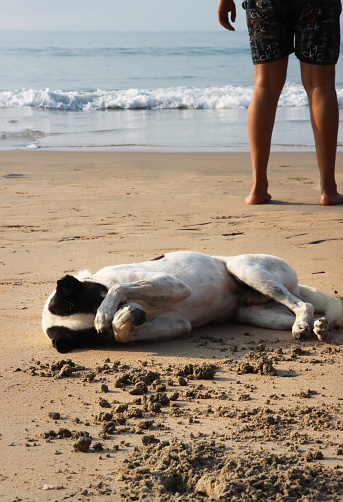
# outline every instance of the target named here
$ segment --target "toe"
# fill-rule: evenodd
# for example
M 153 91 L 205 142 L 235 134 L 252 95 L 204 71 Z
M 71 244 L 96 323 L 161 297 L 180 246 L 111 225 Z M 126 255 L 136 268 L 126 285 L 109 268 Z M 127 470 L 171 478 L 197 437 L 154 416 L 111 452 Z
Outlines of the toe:
M 326 318 L 322 317 L 322 318 L 315 320 L 314 323 L 313 330 L 319 340 L 324 341 L 326 341 L 329 335 L 330 323 Z

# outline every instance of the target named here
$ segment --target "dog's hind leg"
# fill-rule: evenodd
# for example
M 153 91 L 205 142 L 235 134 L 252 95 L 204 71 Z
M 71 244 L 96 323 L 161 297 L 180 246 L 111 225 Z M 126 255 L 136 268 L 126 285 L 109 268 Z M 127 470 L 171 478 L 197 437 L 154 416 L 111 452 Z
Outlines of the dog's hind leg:
M 135 323 L 132 313 L 137 307 L 132 304 L 128 304 L 118 311 L 114 317 L 112 325 L 115 338 L 118 342 L 125 342 L 145 340 L 162 340 L 175 338 L 183 336 L 187 334 L 191 331 L 191 324 L 178 313 L 171 311 L 161 313 L 156 317 L 149 320 L 149 314 L 146 322 L 139 324 Z
M 240 281 L 278 303 L 284 305 L 295 314 L 296 317 L 292 327 L 292 333 L 294 338 L 298 339 L 305 333 L 311 331 L 314 309 L 312 305 L 301 300 L 296 294 L 299 294 L 297 283 L 297 277 L 296 273 L 289 265 L 279 258 L 263 255 L 243 255 L 230 258 L 225 262 L 229 272 Z
M 330 323 L 337 324 L 340 326 L 343 326 L 343 304 L 342 300 L 338 298 L 328 294 L 322 292 L 315 288 L 299 284 L 298 286 L 300 295 L 305 301 L 311 303 L 318 314 L 324 314 Z
M 295 317 L 293 313 L 282 305 L 269 300 L 267 303 L 257 305 L 241 306 L 236 313 L 235 318 L 236 321 L 243 324 L 247 324 L 268 329 L 283 330 L 291 330 L 295 320 Z
M 331 295 L 322 292 L 312 287 L 301 285 L 299 283 L 299 291 L 301 296 L 306 302 L 310 302 L 313 306 L 316 313 L 321 314 L 325 316 L 314 320 L 313 330 L 318 338 L 324 342 L 327 338 L 329 333 L 330 323 L 335 327 L 343 327 L 343 304 L 342 300 Z

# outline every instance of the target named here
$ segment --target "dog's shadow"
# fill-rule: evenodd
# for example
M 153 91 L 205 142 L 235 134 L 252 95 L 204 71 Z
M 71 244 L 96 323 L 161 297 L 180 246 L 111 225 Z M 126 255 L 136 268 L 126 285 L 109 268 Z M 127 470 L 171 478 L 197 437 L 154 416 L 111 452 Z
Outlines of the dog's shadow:
M 151 358 L 155 357 L 169 359 L 180 358 L 180 362 L 193 360 L 210 359 L 216 360 L 221 359 L 232 359 L 239 362 L 250 352 L 256 352 L 281 351 L 286 353 L 291 350 L 294 345 L 300 345 L 304 347 L 312 347 L 314 343 L 322 344 L 313 333 L 298 341 L 294 339 L 289 331 L 279 331 L 232 323 L 233 324 L 210 324 L 193 330 L 188 336 L 167 340 L 144 341 L 125 343 L 119 343 L 114 340 L 107 344 L 93 349 L 108 357 L 125 353 L 129 359 L 131 355 L 138 355 Z M 339 343 L 335 336 L 331 334 L 328 344 L 334 339 L 335 344 Z M 73 352 L 84 352 L 90 349 L 78 349 Z

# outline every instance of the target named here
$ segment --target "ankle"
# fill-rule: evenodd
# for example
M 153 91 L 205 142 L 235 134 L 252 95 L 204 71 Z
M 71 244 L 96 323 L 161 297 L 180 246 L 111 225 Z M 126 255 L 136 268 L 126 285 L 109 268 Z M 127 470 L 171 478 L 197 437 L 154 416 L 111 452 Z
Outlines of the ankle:
M 261 192 L 257 192 L 251 191 L 249 195 L 245 198 L 245 203 L 249 205 L 262 204 L 270 202 L 271 198 L 271 195 L 266 191 Z
M 320 199 L 320 204 L 323 205 L 339 205 L 343 204 L 343 195 L 337 192 L 337 189 L 334 193 L 330 193 L 330 194 L 323 192 Z

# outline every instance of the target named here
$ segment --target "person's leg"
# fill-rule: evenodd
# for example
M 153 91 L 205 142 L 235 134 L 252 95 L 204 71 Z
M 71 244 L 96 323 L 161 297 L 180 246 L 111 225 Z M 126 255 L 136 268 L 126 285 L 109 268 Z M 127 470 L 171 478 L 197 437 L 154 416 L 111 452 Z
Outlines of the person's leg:
M 253 94 L 248 111 L 248 130 L 253 174 L 250 194 L 246 197 L 245 202 L 248 204 L 262 204 L 270 201 L 271 197 L 268 190 L 267 168 L 270 152 L 271 141 L 278 101 L 281 92 L 285 82 L 288 62 L 288 56 L 276 61 L 263 64 L 255 65 L 255 77 Z
M 335 87 L 335 65 L 312 65 L 301 61 L 301 69 L 302 81 L 308 97 L 309 101 L 311 120 L 315 141 L 317 159 L 320 171 L 321 191 L 321 195 L 320 204 L 327 205 L 343 204 L 343 195 L 338 193 L 335 178 L 335 163 L 336 157 L 339 116 L 337 97 Z

